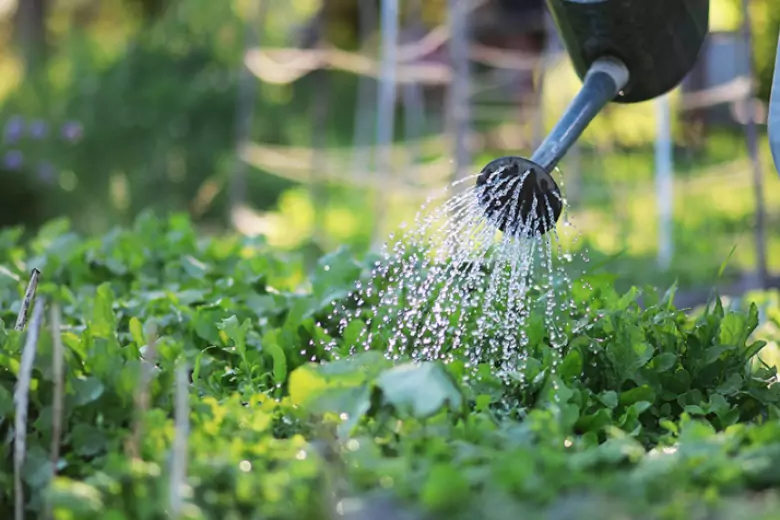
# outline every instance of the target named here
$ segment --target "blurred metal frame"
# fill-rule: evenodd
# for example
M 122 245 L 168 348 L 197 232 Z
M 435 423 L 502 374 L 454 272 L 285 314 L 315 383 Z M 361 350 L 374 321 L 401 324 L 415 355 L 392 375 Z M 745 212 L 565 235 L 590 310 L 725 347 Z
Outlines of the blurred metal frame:
M 768 136 L 771 152 L 776 168 L 780 175 L 780 34 L 779 34 L 771 92 L 768 115 Z

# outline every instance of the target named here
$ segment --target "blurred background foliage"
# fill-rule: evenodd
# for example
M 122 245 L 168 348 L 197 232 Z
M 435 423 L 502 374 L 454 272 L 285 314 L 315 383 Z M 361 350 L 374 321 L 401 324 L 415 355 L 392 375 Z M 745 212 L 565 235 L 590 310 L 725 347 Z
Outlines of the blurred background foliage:
M 94 233 L 129 222 L 142 210 L 187 211 L 205 232 L 218 231 L 241 221 L 280 247 L 326 250 L 344 242 L 362 250 L 375 240 L 377 204 L 365 182 L 317 180 L 318 170 L 348 163 L 356 139 L 356 110 L 376 110 L 359 106 L 360 77 L 343 71 L 312 72 L 291 83 L 275 84 L 246 78 L 244 55 L 248 47 L 286 48 L 316 45 L 320 32 L 326 44 L 350 51 L 361 50 L 361 15 L 357 0 L 140 0 L 0 0 L 0 125 L 5 129 L 0 150 L 0 226 L 23 225 L 31 231 L 54 217 L 67 216 L 77 228 Z M 737 125 L 711 125 L 703 138 L 691 139 L 691 125 L 675 116 L 675 256 L 670 269 L 656 268 L 654 170 L 655 106 L 651 103 L 610 107 L 583 135 L 577 167 L 577 194 L 570 219 L 583 235 L 576 247 L 588 247 L 593 260 L 613 258 L 610 268 L 630 283 L 681 281 L 685 285 L 708 284 L 736 245 L 730 264 L 734 276 L 756 263 L 751 233 L 755 206 L 743 129 Z M 415 115 L 398 102 L 393 133 L 403 152 L 411 126 L 420 144 L 414 164 L 395 166 L 392 174 L 413 185 L 418 167 L 451 156 L 442 96 L 433 89 L 425 89 L 428 118 L 405 121 Z M 475 101 L 473 171 L 497 155 L 530 153 L 532 139 L 514 137 L 531 133 L 531 117 L 511 111 L 485 118 Z M 239 149 L 242 140 L 270 146 L 306 149 L 299 159 L 311 163 L 307 175 L 292 176 L 256 163 L 248 167 L 242 205 L 252 210 L 231 213 L 230 178 L 244 166 Z M 751 6 L 757 97 L 767 102 L 780 19 L 774 0 L 753 0 Z M 546 70 L 541 100 L 544 127 L 549 130 L 580 84 L 565 56 L 558 54 Z M 447 1 L 401 1 L 401 24 L 427 30 L 448 22 Z M 402 220 L 410 218 L 430 191 L 387 190 L 385 234 Z M 759 121 L 768 229 L 778 224 L 780 192 Z M 742 0 L 711 0 L 711 30 L 725 33 L 739 31 L 742 21 Z M 768 234 L 770 268 L 780 267 L 780 235 Z M 368 32 L 367 46 L 379 53 L 379 31 Z M 680 110 L 680 89 L 671 94 L 672 110 Z M 241 122 L 249 111 L 249 128 L 242 131 Z M 567 181 L 571 163 L 560 166 Z M 247 30 L 258 39 L 248 44 Z

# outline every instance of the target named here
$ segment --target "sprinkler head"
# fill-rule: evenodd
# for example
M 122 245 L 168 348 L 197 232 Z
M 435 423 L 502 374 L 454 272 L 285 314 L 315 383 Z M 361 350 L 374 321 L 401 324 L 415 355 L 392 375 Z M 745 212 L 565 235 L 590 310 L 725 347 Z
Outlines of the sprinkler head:
M 532 236 L 545 234 L 556 225 L 563 208 L 562 196 L 558 186 L 550 174 L 538 164 L 525 158 L 514 156 L 507 156 L 493 160 L 483 168 L 476 182 L 478 189 L 478 201 L 489 221 L 504 233 L 517 236 L 521 235 Z

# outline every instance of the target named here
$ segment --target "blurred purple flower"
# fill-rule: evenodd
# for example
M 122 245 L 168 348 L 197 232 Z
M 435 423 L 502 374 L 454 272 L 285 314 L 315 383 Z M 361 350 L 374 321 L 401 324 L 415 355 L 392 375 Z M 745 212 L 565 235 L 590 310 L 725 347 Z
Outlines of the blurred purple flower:
M 63 125 L 62 130 L 62 135 L 68 142 L 74 143 L 80 140 L 83 134 L 83 128 L 81 124 L 77 121 L 69 121 Z
M 22 152 L 18 150 L 11 150 L 6 153 L 3 158 L 3 166 L 7 169 L 13 171 L 18 171 L 23 166 L 24 162 L 24 158 Z
M 42 161 L 37 164 L 36 172 L 39 180 L 46 184 L 53 184 L 56 179 L 56 170 L 53 164 L 47 161 Z
M 30 135 L 33 139 L 38 140 L 44 138 L 46 135 L 48 130 L 48 126 L 45 121 L 41 120 L 36 120 L 30 123 L 29 132 Z
M 7 120 L 4 130 L 4 141 L 9 144 L 15 143 L 22 135 L 24 131 L 24 120 L 20 115 L 16 115 Z

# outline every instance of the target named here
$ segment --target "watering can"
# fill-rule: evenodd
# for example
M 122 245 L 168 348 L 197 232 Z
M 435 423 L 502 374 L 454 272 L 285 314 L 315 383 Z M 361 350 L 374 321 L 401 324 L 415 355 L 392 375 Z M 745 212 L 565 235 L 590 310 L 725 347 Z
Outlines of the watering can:
M 529 159 L 513 156 L 498 158 L 484 167 L 477 179 L 479 200 L 486 214 L 501 231 L 513 233 L 519 230 L 543 234 L 554 227 L 562 211 L 563 202 L 560 190 L 550 174 L 571 146 L 597 114 L 609 103 L 637 103 L 660 96 L 676 87 L 694 66 L 708 31 L 709 0 L 545 0 L 565 48 L 582 83 L 581 88 L 550 133 Z M 501 189 L 517 174 L 525 177 L 516 190 Z M 776 134 L 780 134 L 780 107 L 776 107 Z

